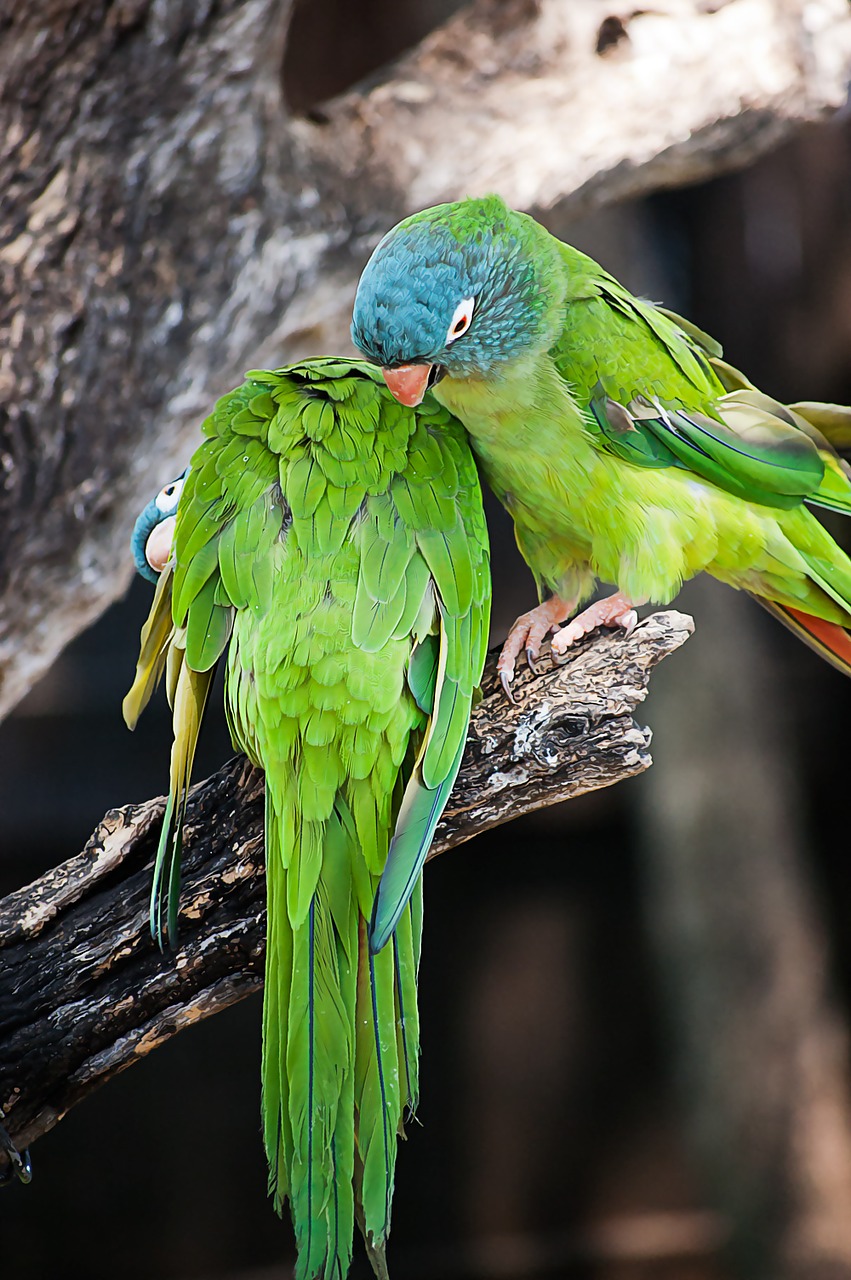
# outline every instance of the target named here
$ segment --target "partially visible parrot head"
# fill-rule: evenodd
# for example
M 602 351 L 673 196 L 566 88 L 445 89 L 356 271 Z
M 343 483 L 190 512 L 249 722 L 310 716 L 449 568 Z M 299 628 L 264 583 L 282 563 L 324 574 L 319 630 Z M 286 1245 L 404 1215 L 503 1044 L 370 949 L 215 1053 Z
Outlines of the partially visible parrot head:
M 399 223 L 378 244 L 363 272 L 356 295 L 351 332 L 353 343 L 372 362 L 380 365 L 390 391 L 404 404 L 413 407 L 444 374 L 459 378 L 493 376 L 502 364 L 550 343 L 564 287 L 558 262 L 552 262 L 552 240 L 534 220 L 510 210 L 498 196 L 486 197 L 432 207 Z
M 152 501 L 147 504 L 136 520 L 131 539 L 131 547 L 137 571 L 150 582 L 155 583 L 170 557 L 173 539 L 177 507 L 188 471 L 188 467 L 180 476 L 163 487 Z

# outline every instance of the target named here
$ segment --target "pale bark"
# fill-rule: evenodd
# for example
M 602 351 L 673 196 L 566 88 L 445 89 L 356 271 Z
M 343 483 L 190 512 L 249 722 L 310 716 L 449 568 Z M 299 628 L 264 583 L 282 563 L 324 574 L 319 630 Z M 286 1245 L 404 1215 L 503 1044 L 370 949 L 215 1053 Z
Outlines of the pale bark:
M 0 47 L 0 402 L 0 548 L 0 715 L 15 704 L 67 642 L 124 590 L 129 577 L 127 537 L 135 512 L 182 464 L 213 397 L 240 378 L 245 368 L 343 348 L 355 280 L 376 237 L 406 211 L 439 200 L 496 187 L 513 205 L 543 208 L 562 202 L 572 212 L 745 164 L 800 125 L 840 106 L 851 67 L 851 14 L 843 0 L 679 0 L 634 13 L 592 0 L 478 0 L 376 81 L 327 105 L 321 123 L 287 116 L 279 79 L 289 13 L 287 0 L 224 0 L 219 4 L 34 0 L 9 6 Z

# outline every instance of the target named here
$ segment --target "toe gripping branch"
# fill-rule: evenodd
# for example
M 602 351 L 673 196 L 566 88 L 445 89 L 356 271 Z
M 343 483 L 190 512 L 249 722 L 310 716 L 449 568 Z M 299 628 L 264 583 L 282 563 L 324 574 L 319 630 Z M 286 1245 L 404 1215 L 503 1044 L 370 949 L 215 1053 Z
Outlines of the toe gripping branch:
M 32 1167 L 29 1149 L 19 1152 L 10 1137 L 2 1122 L 5 1118 L 4 1113 L 0 1109 L 0 1150 L 6 1155 L 8 1162 L 8 1169 L 0 1169 L 0 1187 L 8 1186 L 15 1180 L 28 1185 L 32 1179 Z

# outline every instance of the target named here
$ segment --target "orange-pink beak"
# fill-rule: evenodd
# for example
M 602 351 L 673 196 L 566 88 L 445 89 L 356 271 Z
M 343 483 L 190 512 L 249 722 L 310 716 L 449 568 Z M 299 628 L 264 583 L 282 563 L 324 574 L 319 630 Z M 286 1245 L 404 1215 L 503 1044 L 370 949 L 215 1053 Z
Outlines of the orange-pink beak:
M 420 404 L 428 387 L 428 381 L 432 368 L 432 364 L 408 364 L 393 369 L 381 368 L 382 375 L 391 393 L 398 402 L 407 407 L 414 407 Z

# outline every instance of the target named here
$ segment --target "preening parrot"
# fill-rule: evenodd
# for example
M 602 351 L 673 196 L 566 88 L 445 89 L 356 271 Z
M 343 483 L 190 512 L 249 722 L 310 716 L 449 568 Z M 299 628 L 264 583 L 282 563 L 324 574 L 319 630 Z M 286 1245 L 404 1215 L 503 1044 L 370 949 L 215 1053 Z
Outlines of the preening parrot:
M 378 366 L 399 402 L 416 406 L 428 392 L 463 421 L 488 483 L 514 519 L 517 544 L 535 576 L 542 605 L 517 619 L 500 657 L 500 673 L 508 695 L 516 658 L 524 647 L 533 667 L 543 637 L 552 629 L 557 654 L 598 625 L 635 626 L 637 604 L 670 602 L 684 580 L 703 570 L 751 594 L 839 669 L 851 674 L 851 563 L 805 504 L 851 513 L 851 472 L 828 442 L 851 439 L 851 409 L 811 402 L 783 405 L 758 391 L 747 378 L 722 360 L 719 344 L 685 319 L 632 295 L 592 259 L 556 239 L 538 223 L 493 196 L 434 207 L 404 220 L 380 241 L 362 275 L 353 312 L 352 336 L 356 346 Z M 616 595 L 592 605 L 561 630 L 556 629 L 593 590 L 596 578 L 617 585 Z
M 152 930 L 174 937 L 177 925 L 180 832 L 201 716 L 216 661 L 226 654 L 226 707 L 233 743 L 266 771 L 267 944 L 262 1056 L 262 1114 L 271 1190 L 278 1207 L 289 1197 L 298 1248 L 297 1278 L 343 1278 L 348 1270 L 357 1220 L 377 1276 L 385 1276 L 397 1136 L 417 1103 L 419 1039 L 416 988 L 422 920 L 421 867 L 457 772 L 486 652 L 490 599 L 487 537 L 475 465 L 461 426 L 436 403 L 415 411 L 398 405 L 370 365 L 324 358 L 275 372 L 251 371 L 244 385 L 221 399 L 203 426 L 205 440 L 192 459 L 177 509 L 173 555 L 160 574 L 124 716 L 132 728 L 164 669 L 175 721 L 171 781 L 152 898 Z
M 145 507 L 136 520 L 131 539 L 131 548 L 137 572 L 149 582 L 156 584 L 162 571 L 171 555 L 176 517 L 176 512 L 186 474 L 187 468 L 179 477 L 165 485 Z

